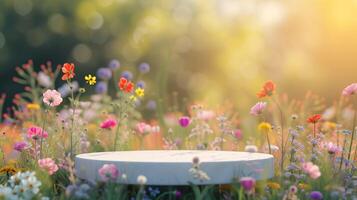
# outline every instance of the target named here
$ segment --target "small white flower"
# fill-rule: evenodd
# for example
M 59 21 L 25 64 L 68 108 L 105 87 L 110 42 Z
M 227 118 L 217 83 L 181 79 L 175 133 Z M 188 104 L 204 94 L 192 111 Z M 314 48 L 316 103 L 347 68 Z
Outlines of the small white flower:
M 127 175 L 123 173 L 121 177 L 125 182 L 127 179 Z
M 137 182 L 141 185 L 145 185 L 147 182 L 147 178 L 143 175 L 139 175 L 137 178 Z
M 40 86 L 42 86 L 46 88 L 50 88 L 52 86 L 52 82 L 50 77 L 43 72 L 39 72 L 37 78 L 37 80 Z

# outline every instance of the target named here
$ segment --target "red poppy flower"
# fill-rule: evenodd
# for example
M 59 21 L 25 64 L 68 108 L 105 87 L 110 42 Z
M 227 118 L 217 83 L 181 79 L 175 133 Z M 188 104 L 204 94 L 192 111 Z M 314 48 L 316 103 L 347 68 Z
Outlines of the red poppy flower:
M 120 90 L 124 91 L 128 93 L 131 93 L 132 92 L 134 88 L 134 84 L 123 77 L 122 77 L 119 82 L 118 85 L 120 89 Z
M 62 80 L 66 80 L 71 79 L 75 76 L 74 69 L 75 71 L 75 67 L 73 63 L 69 64 L 71 63 L 65 63 L 62 68 L 62 71 L 64 75 L 62 76 Z
M 307 121 L 309 123 L 316 123 L 321 119 L 321 115 L 319 114 L 315 114 L 317 115 L 314 115 L 308 118 Z
M 257 97 L 260 98 L 267 97 L 265 96 L 270 96 L 274 93 L 276 86 L 276 84 L 272 81 L 270 80 L 266 82 L 263 86 L 263 87 L 260 92 L 257 93 Z

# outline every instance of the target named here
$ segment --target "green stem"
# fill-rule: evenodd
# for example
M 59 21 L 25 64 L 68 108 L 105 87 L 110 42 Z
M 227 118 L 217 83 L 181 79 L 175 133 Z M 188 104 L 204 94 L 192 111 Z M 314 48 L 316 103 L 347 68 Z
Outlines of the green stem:
M 43 151 L 42 152 L 43 140 L 43 135 L 45 130 L 46 120 L 47 122 L 46 118 L 47 120 L 47 114 L 48 110 L 45 110 L 45 116 L 44 114 L 43 124 L 40 137 L 40 159 L 42 159 Z
M 356 101 L 354 101 L 354 115 L 352 129 L 352 133 L 350 143 L 348 156 L 348 160 L 350 160 L 352 150 L 353 142 L 354 137 L 356 128 L 355 129 L 356 124 L 357 114 L 357 108 Z M 354 98 L 353 100 L 355 100 Z M 356 152 L 355 153 L 356 155 Z
M 271 150 L 271 146 L 269 137 L 268 132 L 266 134 L 268 145 L 269 150 L 269 154 L 272 154 Z
M 285 148 L 284 142 L 285 144 L 284 133 L 284 119 L 283 112 L 278 102 L 273 98 L 272 98 L 274 102 L 277 106 L 280 114 L 281 126 L 281 134 L 282 138 L 281 143 L 281 174 L 283 173 L 284 167 Z

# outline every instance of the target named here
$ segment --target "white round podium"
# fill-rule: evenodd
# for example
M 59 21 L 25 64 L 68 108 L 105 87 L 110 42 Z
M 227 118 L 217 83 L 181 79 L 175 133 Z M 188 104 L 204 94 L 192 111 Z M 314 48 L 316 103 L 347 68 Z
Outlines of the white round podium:
M 137 184 L 137 177 L 141 175 L 147 176 L 147 185 L 186 185 L 190 182 L 201 185 L 216 184 L 226 184 L 234 182 L 234 178 L 248 176 L 252 177 L 258 180 L 271 178 L 274 174 L 274 159 L 272 155 L 259 153 L 240 152 L 228 151 L 206 151 L 184 150 L 174 150 L 170 151 L 164 150 L 156 150 L 152 151 L 129 151 L 103 152 L 83 154 L 77 155 L 75 159 L 75 166 L 78 177 L 89 181 L 100 181 L 98 170 L 105 164 L 115 164 L 121 173 L 127 175 L 127 181 L 118 180 L 119 183 L 128 184 Z M 202 182 L 193 178 L 188 170 L 192 167 L 192 159 L 197 156 L 200 161 L 200 165 L 202 170 L 207 173 L 210 179 Z

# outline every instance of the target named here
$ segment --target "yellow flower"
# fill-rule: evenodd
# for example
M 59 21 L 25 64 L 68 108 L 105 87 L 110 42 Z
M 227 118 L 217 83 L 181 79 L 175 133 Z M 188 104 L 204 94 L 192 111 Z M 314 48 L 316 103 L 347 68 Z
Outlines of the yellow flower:
M 0 174 L 8 174 L 12 175 L 16 174 L 19 170 L 16 168 L 12 166 L 5 166 L 1 168 L 0 169 Z
M 268 182 L 267 185 L 270 189 L 275 190 L 279 190 L 281 187 L 279 183 L 275 182 Z
M 26 104 L 28 105 L 26 106 L 28 110 L 39 110 L 40 109 L 40 105 L 35 103 L 28 103 L 30 104 Z
M 271 124 L 266 122 L 263 122 L 258 125 L 258 130 L 261 132 L 265 133 L 269 133 L 272 128 Z
M 335 130 L 336 128 L 336 123 L 332 122 L 328 122 L 330 121 L 324 123 L 324 128 L 328 129 L 329 130 Z
M 96 83 L 96 76 L 93 76 L 90 74 L 85 76 L 85 80 L 87 83 L 87 84 L 91 85 L 95 85 Z
M 139 97 L 143 97 L 144 95 L 144 89 L 143 89 L 139 87 L 135 90 L 136 95 Z
M 133 95 L 131 95 L 130 98 L 130 100 L 135 101 L 137 100 L 137 97 Z
M 310 190 L 311 188 L 312 187 L 308 184 L 303 183 L 299 183 L 298 185 L 298 189 L 299 188 L 302 190 Z

